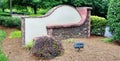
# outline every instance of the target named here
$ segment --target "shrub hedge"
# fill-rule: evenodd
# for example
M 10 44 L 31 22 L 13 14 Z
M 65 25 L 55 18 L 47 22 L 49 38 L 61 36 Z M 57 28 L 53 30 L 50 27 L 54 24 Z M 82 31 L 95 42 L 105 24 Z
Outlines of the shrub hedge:
M 0 12 L 0 16 L 11 16 L 10 13 L 6 13 Z
M 107 24 L 107 22 L 105 18 L 97 16 L 93 16 L 89 17 L 91 18 L 91 34 L 96 35 L 98 35 L 103 36 L 105 31 L 105 28 Z
M 109 26 L 110 26 L 110 30 L 113 34 L 113 39 L 118 42 L 120 43 L 120 0 L 110 0 L 108 11 L 107 17 Z
M 21 25 L 20 18 L 14 17 L 9 17 L 1 16 L 0 19 L 0 25 L 2 25 L 8 27 L 15 27 L 20 28 Z

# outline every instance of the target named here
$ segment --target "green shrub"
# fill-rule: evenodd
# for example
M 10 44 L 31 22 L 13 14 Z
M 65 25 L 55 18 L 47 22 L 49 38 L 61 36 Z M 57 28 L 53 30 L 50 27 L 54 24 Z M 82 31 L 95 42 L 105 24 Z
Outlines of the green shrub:
M 3 40 L 5 38 L 6 34 L 6 32 L 2 30 L 0 30 L 0 43 L 2 39 Z
M 16 27 L 20 28 L 21 26 L 20 18 L 13 17 L 9 17 L 1 16 L 0 19 L 0 24 L 7 27 Z
M 10 33 L 9 38 L 21 38 L 21 31 L 14 31 Z
M 57 41 L 50 37 L 46 36 L 40 36 L 42 37 L 38 37 L 34 39 L 35 44 L 34 45 L 32 49 L 31 50 L 32 54 L 37 57 L 43 59 L 49 59 L 57 56 L 62 54 L 64 49 L 63 49 L 62 45 L 60 41 Z
M 112 41 L 112 39 L 110 38 L 105 38 L 103 39 L 100 40 L 107 43 L 111 43 Z
M 1 46 L 0 49 L 0 61 L 8 61 L 8 59 L 4 53 L 3 52 Z
M 91 34 L 98 35 L 99 35 L 103 36 L 105 31 L 105 28 L 107 24 L 107 22 L 105 18 L 96 16 L 91 16 Z
M 6 13 L 0 12 L 0 16 L 11 16 L 10 13 Z
M 119 42 L 120 44 L 120 0 L 110 0 L 108 11 L 107 20 L 108 18 L 108 23 L 110 27 L 110 30 L 113 34 L 113 38 L 114 40 Z
M 2 24 L 5 20 L 7 18 L 0 16 L 0 25 L 2 25 Z
M 51 9 L 49 8 L 45 9 L 40 9 L 36 12 L 38 12 L 38 14 L 31 14 L 28 16 L 39 16 L 44 15 Z
M 1 45 L 1 41 L 5 38 L 6 34 L 6 32 L 2 30 L 0 30 L 0 61 L 8 61 L 8 59 L 4 53 L 3 53 Z
M 64 1 L 68 1 L 68 3 L 78 7 L 82 6 L 86 6 L 94 8 L 92 10 L 92 14 L 95 15 L 103 17 L 106 17 L 108 6 L 109 0 L 62 0 Z
M 32 40 L 26 44 L 25 47 L 25 48 L 30 49 L 34 46 L 34 41 Z
M 40 13 L 42 15 L 46 14 L 50 9 L 51 8 L 46 8 L 48 9 L 39 9 L 38 13 Z

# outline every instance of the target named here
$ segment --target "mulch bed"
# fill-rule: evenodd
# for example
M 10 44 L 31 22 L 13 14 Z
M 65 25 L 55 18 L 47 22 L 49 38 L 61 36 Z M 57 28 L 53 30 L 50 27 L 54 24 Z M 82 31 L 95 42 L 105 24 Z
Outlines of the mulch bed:
M 79 51 L 81 52 L 77 52 L 77 50 L 73 48 L 73 43 L 71 42 L 63 42 L 63 46 L 65 50 L 64 54 L 55 58 L 50 60 L 45 60 L 48 61 L 120 61 L 120 46 L 112 43 L 111 44 L 109 43 L 105 43 L 101 41 L 100 40 L 105 37 L 96 36 L 92 36 L 89 38 L 76 38 L 73 40 L 78 41 L 83 41 L 85 43 L 85 47 L 84 48 Z M 9 59 L 9 61 L 42 61 L 40 60 L 39 60 L 35 57 L 30 54 L 29 50 L 28 50 L 24 48 L 23 49 L 21 38 L 9 39 L 8 36 L 9 35 L 11 31 L 18 30 L 14 28 L 7 28 L 0 26 L 0 29 L 2 29 L 6 31 L 7 33 L 7 37 L 3 40 L 2 44 L 2 48 L 4 52 L 7 56 Z

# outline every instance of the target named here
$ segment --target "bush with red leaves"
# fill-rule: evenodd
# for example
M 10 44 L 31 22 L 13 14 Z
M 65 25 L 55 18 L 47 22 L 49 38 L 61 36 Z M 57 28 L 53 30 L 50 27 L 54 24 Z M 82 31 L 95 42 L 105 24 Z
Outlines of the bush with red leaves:
M 62 54 L 64 50 L 62 45 L 61 42 L 62 41 L 57 41 L 51 37 L 47 36 L 40 36 L 42 37 L 38 37 L 34 39 L 35 44 L 34 45 L 32 49 L 31 48 L 31 53 L 35 56 L 42 59 L 48 59 L 53 58 L 57 56 Z

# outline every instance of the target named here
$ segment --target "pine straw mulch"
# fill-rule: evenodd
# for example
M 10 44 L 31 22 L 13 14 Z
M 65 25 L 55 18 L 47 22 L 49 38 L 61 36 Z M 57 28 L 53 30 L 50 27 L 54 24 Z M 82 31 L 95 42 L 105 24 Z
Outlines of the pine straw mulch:
M 89 38 L 76 38 L 73 40 L 78 41 L 83 41 L 85 43 L 85 47 L 83 49 L 82 48 L 80 52 L 77 52 L 77 50 L 73 48 L 73 42 L 64 42 L 63 40 L 63 46 L 65 50 L 64 54 L 55 58 L 50 60 L 45 60 L 48 61 L 120 61 L 120 46 L 112 43 L 111 44 L 109 43 L 105 43 L 101 41 L 100 40 L 105 37 L 92 36 Z M 2 48 L 4 52 L 9 59 L 9 61 L 41 61 L 43 60 L 39 60 L 35 57 L 30 54 L 29 55 L 29 50 L 27 50 L 24 48 L 23 47 L 21 42 L 21 38 L 9 39 L 8 36 L 9 35 L 11 31 L 18 30 L 14 28 L 7 28 L 0 26 L 0 29 L 2 29 L 6 31 L 7 33 L 7 37 L 3 40 L 2 44 Z

